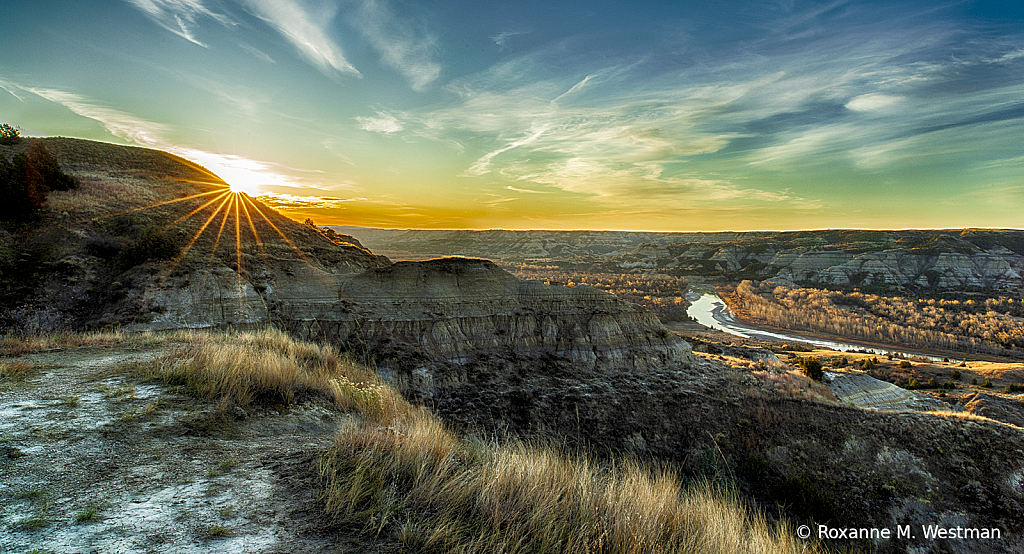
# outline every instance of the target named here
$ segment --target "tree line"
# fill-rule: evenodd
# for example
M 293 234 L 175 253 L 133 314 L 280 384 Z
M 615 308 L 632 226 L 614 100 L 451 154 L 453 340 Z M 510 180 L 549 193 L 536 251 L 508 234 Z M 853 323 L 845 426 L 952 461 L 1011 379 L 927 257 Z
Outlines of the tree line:
M 1021 313 L 1021 300 L 1007 297 L 979 301 L 920 299 L 808 288 L 791 288 L 770 283 L 745 280 L 738 285 L 732 300 L 737 304 L 735 308 L 757 321 L 781 328 L 816 332 L 876 342 L 1018 358 L 1024 358 L 1024 321 L 1017 314 Z

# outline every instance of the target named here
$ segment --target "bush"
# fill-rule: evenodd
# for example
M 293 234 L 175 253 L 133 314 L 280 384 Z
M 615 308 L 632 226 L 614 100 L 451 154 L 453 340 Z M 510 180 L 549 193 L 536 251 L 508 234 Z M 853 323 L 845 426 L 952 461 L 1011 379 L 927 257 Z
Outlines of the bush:
M 981 385 L 981 387 L 986 388 L 990 388 L 993 386 L 991 380 L 988 378 L 986 378 Z
M 804 374 L 813 380 L 820 382 L 824 375 L 821 362 L 815 357 L 812 356 L 800 361 L 799 364 Z
M 119 266 L 125 270 L 139 265 L 151 259 L 167 260 L 175 258 L 181 250 L 181 245 L 179 240 L 159 230 L 151 230 L 146 232 L 138 239 L 130 243 L 117 254 L 117 261 Z
M 955 368 L 951 370 L 951 375 L 952 379 L 959 381 L 962 375 L 961 373 L 957 368 L 956 370 Z
M 18 143 L 21 139 L 19 129 L 6 123 L 0 124 L 0 144 L 5 145 L 12 145 Z
M 904 360 L 899 363 L 899 367 L 902 369 L 907 369 L 912 367 L 912 363 L 906 360 Z
M 27 153 L 16 154 L 10 162 L 0 155 L 0 220 L 20 222 L 30 221 L 38 218 L 39 212 L 45 205 L 48 194 L 54 190 L 69 190 L 78 186 L 78 180 L 62 171 L 56 159 L 46 149 L 42 142 L 32 141 Z

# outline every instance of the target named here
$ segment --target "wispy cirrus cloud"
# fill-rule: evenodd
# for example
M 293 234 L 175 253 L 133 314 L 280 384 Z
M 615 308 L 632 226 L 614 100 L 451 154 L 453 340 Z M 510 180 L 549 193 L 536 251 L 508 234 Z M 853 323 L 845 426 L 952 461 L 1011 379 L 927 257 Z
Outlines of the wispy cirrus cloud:
M 528 34 L 530 31 L 516 30 L 507 30 L 490 37 L 493 42 L 502 50 L 506 47 L 510 39 L 516 36 Z
M 395 116 L 386 112 L 378 111 L 376 117 L 356 117 L 355 119 L 363 130 L 389 135 L 404 130 L 403 126 Z
M 422 91 L 440 77 L 441 67 L 434 59 L 437 48 L 435 39 L 423 32 L 418 30 L 406 20 L 397 16 L 383 0 L 363 0 L 353 16 L 353 20 L 371 46 L 379 53 L 383 62 L 404 75 L 410 82 L 413 90 Z
M 325 73 L 333 71 L 359 76 L 361 74 L 347 59 L 341 49 L 331 37 L 328 26 L 336 15 L 334 7 L 315 14 L 301 0 L 239 0 L 248 11 L 271 26 L 293 45 L 304 58 Z
M 164 125 L 144 120 L 127 113 L 96 103 L 78 94 L 55 89 L 31 87 L 19 87 L 45 99 L 61 105 L 80 116 L 97 121 L 113 136 L 144 146 L 160 147 L 165 145 L 160 136 L 169 129 Z
M 451 82 L 444 88 L 457 100 L 443 107 L 391 112 L 409 141 L 418 137 L 460 144 L 475 156 L 466 163 L 465 176 L 487 176 L 520 184 L 534 183 L 630 204 L 641 197 L 789 203 L 794 206 L 817 205 L 807 192 L 756 184 L 766 172 L 789 172 L 816 165 L 818 169 L 875 172 L 901 164 L 925 165 L 966 147 L 955 136 L 990 137 L 992 157 L 1002 155 L 1024 121 L 1024 56 L 1018 39 L 978 40 L 965 46 L 960 29 L 935 23 L 905 27 L 895 34 L 887 20 L 865 20 L 839 33 L 814 23 L 835 9 L 856 10 L 856 5 L 840 2 L 824 10 L 792 14 L 789 24 L 748 51 L 716 56 L 715 62 L 677 69 L 625 59 L 621 65 L 568 67 L 563 45 L 527 53 Z
M 208 17 L 218 21 L 223 24 L 229 24 L 230 20 L 226 15 L 213 12 L 203 4 L 203 0 L 124 0 L 139 9 L 156 23 L 165 29 L 197 45 L 205 47 L 207 46 L 196 37 L 197 20 L 204 17 Z
M 16 85 L 0 79 L 0 89 L 2 89 L 20 101 L 25 102 L 24 98 L 19 94 L 14 91 L 21 88 Z

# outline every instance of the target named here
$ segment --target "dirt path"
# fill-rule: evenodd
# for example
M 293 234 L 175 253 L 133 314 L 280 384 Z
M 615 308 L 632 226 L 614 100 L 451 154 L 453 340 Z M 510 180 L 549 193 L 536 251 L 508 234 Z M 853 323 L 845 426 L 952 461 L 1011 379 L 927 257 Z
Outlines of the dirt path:
M 132 351 L 125 348 L 88 348 L 31 354 L 18 359 L 31 364 L 36 372 L 24 382 L 0 382 L 0 551 L 16 553 L 38 550 L 66 553 L 335 552 L 386 552 L 389 548 L 362 539 L 358 533 L 336 527 L 322 513 L 316 497 L 316 478 L 312 470 L 315 453 L 329 443 L 335 429 L 347 416 L 312 403 L 264 413 L 232 412 L 230 416 L 218 416 L 215 407 L 162 384 L 141 381 L 118 366 L 151 359 L 163 353 L 158 349 Z

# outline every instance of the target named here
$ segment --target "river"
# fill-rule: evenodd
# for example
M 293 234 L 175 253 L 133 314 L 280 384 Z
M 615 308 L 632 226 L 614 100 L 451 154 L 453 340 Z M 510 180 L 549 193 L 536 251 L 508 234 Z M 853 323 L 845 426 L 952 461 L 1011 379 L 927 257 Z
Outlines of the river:
M 692 304 L 687 310 L 687 314 L 702 325 L 741 337 L 763 340 L 789 342 L 798 342 L 839 351 L 867 351 L 877 354 L 897 354 L 925 358 L 934 361 L 941 361 L 943 358 L 906 350 L 886 348 L 819 338 L 807 337 L 762 329 L 737 321 L 729 308 L 718 295 L 705 293 L 695 300 L 691 300 Z

